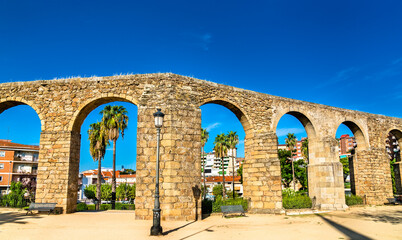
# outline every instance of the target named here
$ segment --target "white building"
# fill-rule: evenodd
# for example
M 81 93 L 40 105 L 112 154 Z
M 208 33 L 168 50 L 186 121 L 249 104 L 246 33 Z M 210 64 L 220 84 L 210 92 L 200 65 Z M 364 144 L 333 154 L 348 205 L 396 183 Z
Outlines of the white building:
M 221 158 L 217 158 L 215 155 L 215 152 L 210 153 L 206 153 L 202 156 L 201 163 L 203 168 L 204 161 L 205 163 L 205 173 L 206 177 L 217 176 L 221 176 L 222 174 L 222 162 Z M 233 167 L 232 163 L 234 160 L 234 172 L 236 176 L 237 174 L 237 170 L 240 166 L 240 162 L 238 160 L 237 162 L 236 153 L 236 149 L 233 150 L 235 151 L 229 150 L 228 153 L 228 157 L 224 157 L 224 164 L 225 176 L 228 175 L 232 176 L 233 172 Z

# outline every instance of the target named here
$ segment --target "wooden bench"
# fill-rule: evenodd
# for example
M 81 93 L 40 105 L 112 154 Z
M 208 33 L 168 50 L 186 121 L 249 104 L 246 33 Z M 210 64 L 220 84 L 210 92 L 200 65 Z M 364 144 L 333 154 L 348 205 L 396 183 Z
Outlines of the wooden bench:
M 228 214 L 232 214 L 239 213 L 242 215 L 240 216 L 245 216 L 245 212 L 242 206 L 243 205 L 228 205 L 226 206 L 221 206 L 222 217 L 226 217 Z
M 33 214 L 32 210 L 37 210 L 38 212 L 42 211 L 49 212 L 49 214 L 48 215 L 53 212 L 54 212 L 56 205 L 56 203 L 30 203 L 30 205 L 28 209 L 26 209 L 27 211 L 26 215 L 27 215 L 31 212 Z

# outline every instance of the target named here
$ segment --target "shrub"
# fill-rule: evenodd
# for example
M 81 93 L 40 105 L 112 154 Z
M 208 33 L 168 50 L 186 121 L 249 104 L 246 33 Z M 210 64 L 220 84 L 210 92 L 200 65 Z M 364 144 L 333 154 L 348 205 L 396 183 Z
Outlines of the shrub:
M 87 205 L 88 210 L 95 210 L 95 205 L 94 204 L 91 204 Z
M 76 209 L 78 211 L 83 211 L 88 210 L 88 207 L 86 203 L 78 203 Z
M 107 210 L 111 209 L 111 204 L 101 204 L 100 206 L 100 210 Z
M 230 205 L 242 205 L 244 210 L 247 211 L 248 207 L 248 201 L 244 199 L 240 198 L 234 199 L 228 199 L 224 200 L 220 197 L 217 197 L 215 201 L 212 206 L 212 212 L 221 212 L 221 206 Z
M 312 207 L 312 203 L 311 199 L 307 196 L 305 191 L 296 192 L 291 189 L 286 189 L 282 190 L 282 199 L 283 207 L 286 209 L 293 209 L 310 208 Z
M 5 206 L 17 208 L 23 208 L 23 207 L 27 206 L 27 201 L 24 197 L 25 192 L 26 194 L 26 189 L 24 189 L 22 183 L 20 182 L 11 182 L 10 193 L 6 195 L 3 195 L 0 202 L 0 205 Z
M 362 205 L 363 203 L 363 199 L 359 196 L 353 195 L 349 195 L 351 196 L 345 196 L 345 200 L 347 205 L 349 206 L 356 205 Z

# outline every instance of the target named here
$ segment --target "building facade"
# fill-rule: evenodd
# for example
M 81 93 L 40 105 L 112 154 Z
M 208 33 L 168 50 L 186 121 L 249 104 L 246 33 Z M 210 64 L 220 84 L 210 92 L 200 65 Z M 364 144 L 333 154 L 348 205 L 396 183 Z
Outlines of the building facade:
M 221 176 L 222 174 L 222 159 L 215 156 L 215 152 L 213 151 L 214 152 L 204 154 L 201 159 L 201 166 L 204 166 L 204 161 L 205 163 L 205 176 L 208 177 L 217 176 Z M 228 150 L 228 156 L 223 158 L 224 166 L 224 172 L 225 176 L 227 175 L 232 176 L 234 171 L 234 174 L 237 175 L 237 168 L 238 170 L 241 164 L 237 159 L 236 154 L 237 156 L 237 149 L 232 150 Z M 234 170 L 233 168 L 233 160 L 234 162 Z
M 90 170 L 84 171 L 79 174 L 78 187 L 78 200 L 82 200 L 86 199 L 84 192 L 85 187 L 89 185 L 96 185 L 98 180 L 98 170 L 96 169 L 92 169 L 94 170 Z M 136 174 L 123 174 L 122 175 L 123 171 L 116 170 L 116 186 L 119 186 L 121 184 L 127 184 L 132 185 L 136 183 Z M 113 169 L 109 168 L 102 168 L 101 171 L 101 183 L 112 184 Z
M 10 140 L 0 140 L 0 194 L 7 194 L 11 185 L 11 182 L 22 182 L 26 186 L 30 186 L 32 192 L 35 192 L 38 164 L 39 146 L 14 143 Z

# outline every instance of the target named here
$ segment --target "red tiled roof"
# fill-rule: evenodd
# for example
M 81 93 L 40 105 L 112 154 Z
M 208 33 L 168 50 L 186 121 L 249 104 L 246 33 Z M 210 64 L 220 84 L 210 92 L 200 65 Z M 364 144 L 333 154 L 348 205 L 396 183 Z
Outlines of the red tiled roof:
M 120 174 L 121 171 L 117 170 L 116 173 L 116 178 L 136 178 L 136 174 Z M 83 175 L 87 176 L 96 175 L 98 174 L 98 170 L 94 170 L 96 169 L 92 170 L 89 170 L 83 173 Z M 112 178 L 112 171 L 102 171 L 102 174 L 103 178 Z
M 206 177 L 206 182 L 221 182 L 223 181 L 223 177 L 221 176 L 212 176 L 210 177 Z M 233 177 L 231 176 L 225 176 L 225 182 L 229 181 L 233 181 Z M 234 178 L 235 182 L 238 181 L 240 181 L 241 177 L 239 176 L 235 176 Z
M 24 149 L 39 150 L 39 146 L 35 145 L 27 145 L 16 143 L 11 142 L 11 140 L 4 140 L 0 139 L 0 148 L 11 148 Z

